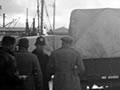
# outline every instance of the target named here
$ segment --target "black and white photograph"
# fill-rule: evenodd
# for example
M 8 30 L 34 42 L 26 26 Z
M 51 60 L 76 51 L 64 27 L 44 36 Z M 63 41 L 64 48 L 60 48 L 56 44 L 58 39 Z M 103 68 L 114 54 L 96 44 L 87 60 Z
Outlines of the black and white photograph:
M 120 90 L 120 0 L 0 0 L 0 90 Z

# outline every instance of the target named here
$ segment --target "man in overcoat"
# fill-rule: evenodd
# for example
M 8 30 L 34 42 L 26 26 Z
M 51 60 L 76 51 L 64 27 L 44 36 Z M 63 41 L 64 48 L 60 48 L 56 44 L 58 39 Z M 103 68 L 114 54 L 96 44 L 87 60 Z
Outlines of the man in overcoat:
M 15 61 L 14 53 L 13 53 L 15 49 L 16 41 L 16 39 L 14 37 L 10 36 L 4 36 L 1 43 L 0 52 L 0 90 L 18 90 L 22 89 L 22 80 L 19 76 L 19 74 L 17 68 L 16 59 Z
M 33 53 L 38 57 L 39 63 L 40 64 L 43 75 L 43 89 L 45 90 L 49 90 L 49 82 L 48 84 L 49 80 L 47 76 L 47 72 L 46 68 L 48 63 L 49 56 L 44 52 L 44 47 L 46 44 L 45 38 L 42 36 L 41 36 L 37 38 L 35 43 L 35 47 L 37 47 L 31 52 Z
M 84 73 L 85 69 L 84 64 L 81 58 L 80 53 L 71 47 L 73 40 L 74 39 L 70 36 L 65 36 L 61 38 L 62 42 L 62 47 L 56 50 L 51 53 L 50 58 L 48 65 L 48 69 L 50 76 L 53 72 L 54 73 L 53 86 L 53 90 L 81 90 L 81 88 L 80 79 L 78 74 L 80 74 Z
M 18 67 L 20 74 L 20 75 L 24 75 L 26 78 L 25 83 L 24 81 L 24 85 L 26 89 L 27 90 L 43 90 L 42 73 L 38 60 L 37 56 L 33 54 L 28 51 L 29 44 L 29 40 L 26 38 L 21 38 L 18 43 L 18 50 L 15 54 L 15 56 Z

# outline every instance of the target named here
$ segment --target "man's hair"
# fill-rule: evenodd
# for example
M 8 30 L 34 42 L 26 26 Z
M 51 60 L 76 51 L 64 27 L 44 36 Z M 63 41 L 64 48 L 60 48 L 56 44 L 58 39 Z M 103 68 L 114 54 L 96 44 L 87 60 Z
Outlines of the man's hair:
M 21 38 L 18 43 L 19 48 L 20 47 L 23 47 L 27 49 L 29 46 L 29 40 L 26 38 Z
M 2 40 L 2 41 L 1 45 L 4 46 L 10 46 L 15 44 L 16 43 L 16 39 L 14 37 L 10 36 L 4 36 Z

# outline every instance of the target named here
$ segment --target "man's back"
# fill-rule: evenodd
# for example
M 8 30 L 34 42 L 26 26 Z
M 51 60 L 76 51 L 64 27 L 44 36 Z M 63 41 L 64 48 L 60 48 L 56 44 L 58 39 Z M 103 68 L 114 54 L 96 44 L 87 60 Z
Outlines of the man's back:
M 49 90 L 48 80 L 49 80 L 47 76 L 47 70 L 46 69 L 49 58 L 49 57 L 44 51 L 45 42 L 45 38 L 41 36 L 37 38 L 35 43 L 35 47 L 37 47 L 31 52 L 34 53 L 36 55 L 39 61 L 39 65 L 40 64 L 43 75 L 43 89 L 45 90 Z
M 39 63 L 40 64 L 43 75 L 43 84 L 44 90 L 49 90 L 49 86 L 48 82 L 49 78 L 47 76 L 47 72 L 46 68 L 48 63 L 49 56 L 46 54 L 41 50 L 36 49 L 31 53 L 33 53 L 38 57 Z
M 38 74 L 38 81 L 41 81 L 42 83 L 41 77 L 42 79 L 41 74 L 42 76 L 39 64 L 37 57 L 33 54 L 26 51 L 19 51 L 15 53 L 16 60 L 20 74 L 21 75 L 27 75 L 29 80 L 27 84 L 28 84 L 27 87 L 28 88 L 30 89 L 28 90 L 35 90 L 34 73 L 36 71 Z M 40 82 L 39 83 L 40 85 Z
M 49 56 L 46 54 L 41 50 L 42 51 L 35 49 L 32 53 L 36 55 L 39 61 L 39 63 L 41 67 L 43 73 L 45 73 L 47 63 L 48 63 Z
M 36 56 L 28 52 L 25 52 L 21 51 L 23 52 L 19 51 L 15 53 L 15 58 L 16 56 L 17 63 L 19 70 L 20 74 L 25 75 L 23 74 L 30 75 L 32 74 L 32 70 L 34 66 L 35 68 L 34 63 L 34 62 L 38 63 L 37 62 L 36 58 L 35 60 Z
M 0 90 L 18 90 L 18 86 L 20 87 L 19 89 L 21 89 L 22 85 L 22 79 L 20 77 L 18 72 L 20 71 L 17 70 L 17 66 L 16 62 L 13 52 L 14 52 L 16 43 L 16 39 L 14 37 L 10 36 L 4 36 L 1 42 L 0 53 Z
M 19 48 L 19 49 L 15 54 L 16 61 L 18 66 L 19 71 L 21 75 L 24 75 L 28 77 L 25 81 L 25 86 L 27 90 L 34 90 L 38 89 L 43 90 L 41 89 L 42 87 L 42 74 L 40 66 L 38 60 L 37 56 L 36 56 L 33 54 L 29 52 L 28 51 L 29 43 L 28 39 L 24 38 L 23 38 L 21 39 L 20 39 L 18 44 Z
M 62 71 L 66 70 L 70 70 L 73 69 L 74 65 L 79 65 L 81 69 L 83 67 L 79 64 L 84 64 L 80 61 L 82 61 L 80 56 L 78 52 L 75 50 L 71 48 L 66 47 L 62 47 L 64 48 L 61 48 L 53 52 L 54 57 L 56 66 L 55 68 L 59 70 L 64 70 Z
M 17 75 L 17 71 L 16 62 L 14 56 L 10 54 L 10 53 L 6 51 L 7 50 L 1 47 L 0 48 L 0 90 L 16 90 L 17 89 L 18 90 L 17 86 L 18 87 L 19 85 L 22 89 L 21 85 L 22 87 L 22 80 L 20 79 L 18 73 Z
M 72 41 L 73 40 L 69 37 L 63 37 L 65 38 L 61 38 L 62 42 L 62 47 L 56 50 L 51 53 L 50 58 L 48 65 L 48 71 L 50 72 L 50 76 L 53 72 L 54 73 L 53 86 L 53 90 L 64 90 L 62 89 L 67 90 L 81 90 L 81 88 L 79 76 L 78 74 L 81 74 L 84 70 L 84 65 L 79 53 L 71 47 Z

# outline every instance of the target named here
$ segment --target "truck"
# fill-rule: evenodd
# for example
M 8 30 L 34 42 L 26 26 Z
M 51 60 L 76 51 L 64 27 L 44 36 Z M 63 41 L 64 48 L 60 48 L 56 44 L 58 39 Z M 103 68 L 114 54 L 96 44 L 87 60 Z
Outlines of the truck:
M 73 47 L 80 52 L 81 56 L 82 55 L 86 70 L 85 75 L 82 77 L 80 77 L 83 90 L 91 90 L 95 89 L 92 87 L 95 85 L 100 88 L 98 89 L 107 90 L 120 90 L 120 47 L 120 9 L 110 8 L 100 8 L 96 9 L 77 9 L 73 10 L 70 17 L 69 32 L 70 35 L 75 38 L 75 41 Z

